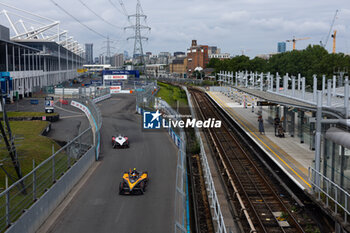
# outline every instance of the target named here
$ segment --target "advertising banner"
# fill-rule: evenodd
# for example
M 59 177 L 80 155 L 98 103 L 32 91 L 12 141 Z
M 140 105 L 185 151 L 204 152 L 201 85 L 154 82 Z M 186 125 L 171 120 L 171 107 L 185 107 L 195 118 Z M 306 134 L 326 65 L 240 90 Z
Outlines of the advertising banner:
M 127 75 L 104 75 L 103 78 L 104 76 L 104 80 L 127 80 Z
M 120 93 L 121 91 L 121 86 L 110 86 L 110 93 L 113 94 Z

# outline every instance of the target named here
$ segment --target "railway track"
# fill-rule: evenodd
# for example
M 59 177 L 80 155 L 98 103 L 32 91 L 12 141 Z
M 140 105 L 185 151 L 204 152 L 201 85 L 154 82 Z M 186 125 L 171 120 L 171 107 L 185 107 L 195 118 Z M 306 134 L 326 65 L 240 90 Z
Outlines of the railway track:
M 236 209 L 240 210 L 240 217 L 244 232 L 304 232 L 298 220 L 290 209 L 292 204 L 278 194 L 271 181 L 268 181 L 269 177 L 259 164 L 258 166 L 245 147 L 251 145 L 246 145 L 241 141 L 238 132 L 231 131 L 231 126 L 227 123 L 225 118 L 220 114 L 220 110 L 213 105 L 203 92 L 193 89 L 189 89 L 195 103 L 198 116 L 204 120 L 211 118 L 222 120 L 222 127 L 219 129 L 212 128 L 208 129 L 208 134 L 217 151 L 217 162 L 221 169 L 225 172 L 221 175 L 225 176 L 227 188 L 231 193 L 231 197 L 233 197 Z

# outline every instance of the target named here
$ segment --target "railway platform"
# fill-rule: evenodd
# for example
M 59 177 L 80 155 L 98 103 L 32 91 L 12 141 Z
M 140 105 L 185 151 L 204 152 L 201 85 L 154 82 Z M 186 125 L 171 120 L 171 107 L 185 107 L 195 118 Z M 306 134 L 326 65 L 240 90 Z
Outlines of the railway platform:
M 254 97 L 250 96 L 246 97 L 246 103 L 242 104 L 238 103 L 221 92 L 215 91 L 207 91 L 207 93 L 211 98 L 215 102 L 230 115 L 232 119 L 240 125 L 247 133 L 269 156 L 300 188 L 308 192 L 311 192 L 311 184 L 308 179 L 308 167 L 312 166 L 314 159 L 314 151 L 309 148 L 307 144 L 301 144 L 297 137 L 293 137 L 286 132 L 283 137 L 276 137 L 274 123 L 268 120 L 269 114 L 266 108 L 260 108 L 249 103 L 254 103 Z M 258 115 L 262 114 L 264 128 L 264 132 L 262 135 L 259 131 Z

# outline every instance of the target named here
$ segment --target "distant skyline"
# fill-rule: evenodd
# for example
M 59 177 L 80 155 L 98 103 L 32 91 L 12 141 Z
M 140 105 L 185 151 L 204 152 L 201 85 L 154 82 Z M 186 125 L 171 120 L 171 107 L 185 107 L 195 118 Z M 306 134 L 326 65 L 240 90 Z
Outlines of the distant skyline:
M 333 28 L 337 30 L 337 52 L 350 53 L 350 0 L 315 0 L 305 1 L 297 0 L 293 1 L 277 0 L 186 0 L 171 1 L 141 0 L 143 11 L 148 16 L 146 24 L 152 28 L 151 32 L 144 32 L 145 36 L 149 37 L 149 41 L 143 43 L 145 53 L 149 51 L 155 54 L 166 52 L 186 51 L 190 46 L 193 39 L 197 40 L 199 44 L 219 47 L 223 53 L 229 53 L 233 55 L 240 55 L 243 50 L 246 55 L 253 57 L 262 54 L 277 52 L 277 43 L 294 38 L 312 37 L 308 40 L 299 41 L 295 44 L 297 49 L 304 49 L 310 44 L 317 44 L 327 36 L 336 8 L 339 12 Z M 123 53 L 126 49 L 131 56 L 133 52 L 133 40 L 126 41 L 126 38 L 133 35 L 133 30 L 122 30 L 130 24 L 118 0 L 55 0 L 58 4 L 82 22 L 99 33 L 109 37 L 115 42 L 111 44 L 111 52 Z M 60 29 L 69 31 L 81 44 L 94 43 L 94 57 L 106 51 L 104 38 L 88 30 L 62 11 L 49 0 L 34 0 L 30 1 L 22 0 L 0 0 L 2 2 L 36 14 L 60 21 Z M 123 0 L 127 14 L 135 14 L 136 0 Z M 327 51 L 332 50 L 332 38 L 328 38 Z M 287 50 L 292 50 L 292 44 L 287 42 Z M 5 24 L 5 19 L 1 15 L 0 24 Z M 0 4 L 0 10 L 8 9 Z M 91 11 L 92 9 L 98 16 L 94 15 Z

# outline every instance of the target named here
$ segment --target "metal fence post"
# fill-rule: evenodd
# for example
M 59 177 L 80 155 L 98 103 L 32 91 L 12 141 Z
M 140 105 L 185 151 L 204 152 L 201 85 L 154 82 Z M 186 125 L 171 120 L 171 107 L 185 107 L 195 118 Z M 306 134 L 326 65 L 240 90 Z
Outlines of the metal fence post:
M 338 191 L 337 193 L 338 188 L 336 186 L 335 188 L 335 203 L 336 201 L 335 206 L 335 212 L 337 215 L 337 209 L 338 195 Z
M 302 99 L 305 100 L 305 77 L 303 77 L 302 80 Z
M 52 145 L 52 150 L 53 154 L 52 161 L 52 181 L 54 184 L 55 180 L 55 160 L 54 149 L 54 145 Z
M 317 91 L 317 105 L 316 122 L 316 126 L 315 145 L 315 169 L 317 173 L 316 182 L 317 187 L 320 187 L 320 177 L 319 172 L 320 174 L 321 160 L 321 133 L 322 127 L 321 123 L 322 117 L 322 91 Z
M 326 189 L 328 195 L 329 193 L 329 182 L 327 179 L 326 184 Z M 327 195 L 326 201 L 326 205 L 328 208 L 329 203 L 329 199 Z
M 316 103 L 317 103 L 317 76 L 315 75 L 313 75 L 313 102 Z
M 8 227 L 11 223 L 10 214 L 10 194 L 8 190 L 6 193 L 6 221 Z
M 345 196 L 345 208 L 347 211 L 348 207 L 348 197 Z M 347 222 L 347 213 L 348 212 L 344 211 L 344 218 L 346 224 Z
M 35 161 L 33 158 L 33 200 L 35 201 L 37 199 L 36 190 L 36 174 L 35 165 Z
M 329 79 L 327 81 L 327 106 L 331 106 L 331 89 L 332 81 L 333 80 Z
M 71 164 L 70 158 L 71 152 L 71 148 L 70 147 L 66 149 L 69 149 L 69 152 L 67 154 L 67 169 L 70 168 Z M 81 148 L 80 149 L 81 145 L 79 145 L 79 152 Z
M 279 93 L 280 85 L 280 77 L 277 73 L 276 75 L 276 93 Z
M 334 75 L 332 80 L 333 82 L 333 96 L 336 96 L 336 76 Z

